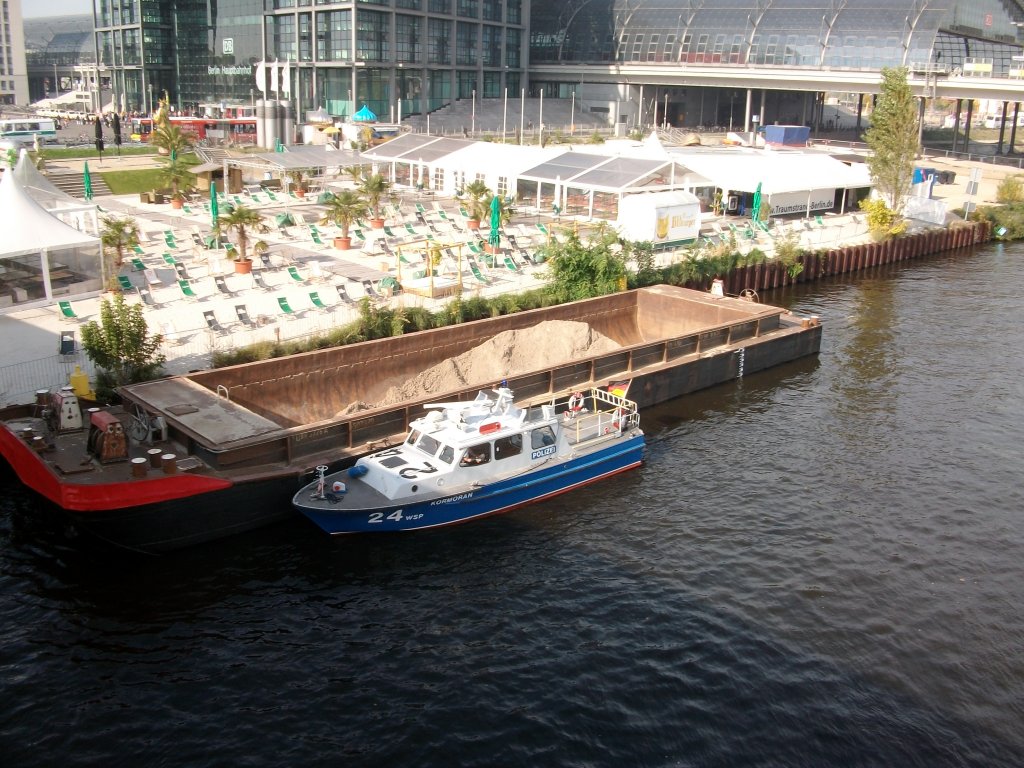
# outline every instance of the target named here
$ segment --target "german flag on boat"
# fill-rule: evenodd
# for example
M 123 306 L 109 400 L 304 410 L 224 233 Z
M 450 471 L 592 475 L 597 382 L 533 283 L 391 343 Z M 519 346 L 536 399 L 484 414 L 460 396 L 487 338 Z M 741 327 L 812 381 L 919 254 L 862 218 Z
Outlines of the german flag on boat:
M 608 392 L 615 395 L 623 398 L 627 395 L 631 380 L 624 380 L 622 381 L 610 382 L 608 386 Z

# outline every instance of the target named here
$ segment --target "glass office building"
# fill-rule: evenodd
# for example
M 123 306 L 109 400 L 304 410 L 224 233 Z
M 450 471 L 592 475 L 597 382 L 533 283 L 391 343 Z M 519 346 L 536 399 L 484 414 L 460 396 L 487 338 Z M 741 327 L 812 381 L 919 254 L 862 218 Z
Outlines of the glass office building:
M 336 116 L 348 116 L 365 103 L 382 118 L 404 116 L 431 111 L 459 99 L 499 98 L 529 85 L 531 94 L 568 98 L 583 83 L 580 74 L 529 76 L 531 66 L 563 63 L 619 65 L 624 73 L 637 65 L 662 67 L 661 89 L 675 104 L 664 112 L 689 124 L 709 110 L 712 120 L 722 120 L 721 98 L 713 108 L 694 102 L 697 87 L 683 94 L 687 67 L 798 67 L 874 71 L 885 66 L 904 66 L 946 73 L 1003 76 L 1021 70 L 1019 25 L 1024 22 L 1024 6 L 1010 0 L 705 0 L 556 0 L 538 4 L 524 0 L 93 0 L 97 61 L 125 109 L 147 110 L 165 90 L 177 109 L 218 102 L 248 102 L 256 97 L 254 71 L 259 60 L 291 62 L 291 96 L 299 113 L 321 106 Z M 786 92 L 777 92 L 778 116 L 784 116 Z M 665 75 L 679 79 L 679 85 L 666 85 Z
M 518 0 L 294 0 L 95 0 L 97 58 L 111 75 L 111 87 L 128 109 L 148 110 L 165 90 L 177 109 L 189 109 L 205 103 L 249 101 L 255 97 L 255 66 L 260 60 L 290 62 L 291 93 L 300 113 L 320 106 L 339 116 L 350 115 L 364 103 L 381 117 L 390 116 L 401 99 L 403 116 L 433 109 L 460 98 L 502 96 L 504 87 L 517 94 L 526 64 L 528 3 Z
M 110 86 L 124 109 L 145 112 L 166 92 L 175 108 L 181 110 L 193 109 L 201 104 L 250 101 L 253 97 L 255 65 L 263 58 L 261 0 L 94 0 L 94 20 L 98 63 L 110 74 Z
M 1012 56 L 1021 53 L 1017 25 L 1024 22 L 1024 9 L 1015 3 L 996 0 L 850 0 L 840 3 L 815 0 L 707 0 L 699 3 L 675 0 L 555 0 L 534 7 L 530 41 L 531 63 L 572 62 L 600 62 L 822 67 L 864 69 L 935 64 L 955 69 L 978 59 L 992 62 L 994 75 L 1005 75 L 1011 67 Z
M 501 97 L 507 87 L 510 93 L 518 93 L 526 64 L 526 40 L 528 1 L 520 0 L 367 0 L 340 2 L 314 0 L 266 0 L 268 7 L 265 22 L 267 60 L 296 61 L 297 81 L 292 84 L 301 109 L 320 105 L 336 116 L 349 116 L 364 104 L 384 119 L 394 116 L 400 100 L 403 116 L 430 111 L 458 99 Z

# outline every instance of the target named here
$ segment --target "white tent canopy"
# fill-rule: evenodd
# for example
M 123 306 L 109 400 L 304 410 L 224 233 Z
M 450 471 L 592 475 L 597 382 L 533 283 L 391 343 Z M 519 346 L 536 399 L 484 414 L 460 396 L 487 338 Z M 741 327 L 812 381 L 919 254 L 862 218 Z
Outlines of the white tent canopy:
M 685 150 L 679 149 L 670 153 L 683 165 L 702 176 L 713 180 L 716 185 L 726 191 L 754 193 L 760 183 L 763 195 L 813 190 L 842 189 L 869 187 L 871 182 L 866 166 L 849 166 L 824 154 L 801 152 L 773 152 L 761 150 L 732 149 L 725 151 Z
M 66 284 L 70 293 L 73 280 L 85 290 L 95 290 L 102 286 L 100 239 L 75 229 L 49 213 L 31 197 L 12 172 L 6 172 L 0 182 L 0 231 L 5 232 L 0 244 L 0 279 L 3 283 L 5 303 L 18 303 L 38 299 L 52 299 L 55 280 L 70 281 Z
M 94 235 L 99 233 L 98 216 L 98 206 L 93 203 L 80 200 L 68 194 L 57 187 L 39 172 L 31 160 L 26 149 L 22 149 L 13 173 L 15 177 L 28 194 L 44 209 L 64 222 L 78 229 Z

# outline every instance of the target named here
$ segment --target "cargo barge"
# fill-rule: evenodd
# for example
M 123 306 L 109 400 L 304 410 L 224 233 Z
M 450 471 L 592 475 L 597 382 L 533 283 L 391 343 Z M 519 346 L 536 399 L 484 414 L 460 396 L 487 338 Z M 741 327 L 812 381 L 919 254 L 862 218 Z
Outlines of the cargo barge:
M 117 546 L 145 552 L 168 551 L 246 531 L 294 516 L 290 499 L 321 464 L 335 472 L 359 457 L 402 438 L 427 401 L 474 399 L 481 383 L 388 406 L 348 412 L 352 402 L 377 403 L 389 388 L 440 362 L 473 349 L 504 331 L 527 329 L 547 320 L 581 321 L 618 344 L 613 352 L 575 360 L 556 360 L 541 369 L 511 375 L 494 370 L 494 382 L 505 378 L 521 402 L 566 397 L 574 390 L 629 380 L 629 398 L 642 408 L 808 355 L 820 350 L 821 327 L 814 319 L 794 317 L 781 308 L 669 286 L 658 286 L 386 339 L 157 380 L 121 388 L 122 405 L 81 411 L 69 389 L 56 393 L 38 393 L 36 402 L 0 412 L 0 452 L 22 483 L 69 514 L 76 525 Z

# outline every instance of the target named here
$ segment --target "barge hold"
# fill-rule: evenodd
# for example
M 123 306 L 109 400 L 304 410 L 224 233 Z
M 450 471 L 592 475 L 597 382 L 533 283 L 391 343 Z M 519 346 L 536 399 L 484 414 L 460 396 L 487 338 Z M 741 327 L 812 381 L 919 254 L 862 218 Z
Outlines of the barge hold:
M 118 546 L 148 552 L 167 551 L 239 533 L 293 516 L 292 496 L 312 479 L 315 466 L 328 466 L 330 473 L 351 465 L 358 457 L 400 441 L 428 402 L 472 400 L 481 387 L 505 379 L 523 403 L 568 397 L 575 390 L 629 380 L 629 398 L 642 408 L 820 351 L 821 326 L 776 307 L 669 286 L 658 286 L 422 332 L 126 386 L 120 390 L 124 404 L 82 414 L 65 425 L 62 414 L 73 409 L 69 393 L 40 393 L 36 403 L 3 410 L 0 451 L 22 483 L 67 512 L 78 526 Z M 618 344 L 615 350 L 580 359 L 548 361 L 545 366 L 527 372 L 492 371 L 490 382 L 466 382 L 465 387 L 409 399 L 397 405 L 352 409 L 352 403 L 377 404 L 388 390 L 440 362 L 472 350 L 505 331 L 527 329 L 550 320 L 581 322 Z

